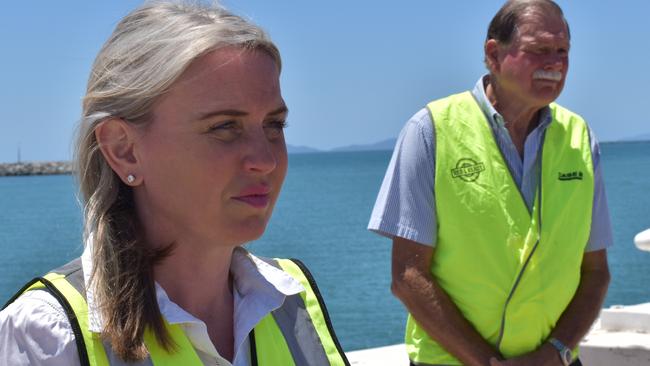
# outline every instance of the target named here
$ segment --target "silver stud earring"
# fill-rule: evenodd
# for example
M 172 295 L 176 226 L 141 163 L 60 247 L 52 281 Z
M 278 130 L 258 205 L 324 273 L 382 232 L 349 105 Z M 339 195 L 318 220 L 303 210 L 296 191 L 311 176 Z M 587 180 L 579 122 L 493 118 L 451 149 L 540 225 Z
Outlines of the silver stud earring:
M 131 174 L 129 174 L 126 178 L 127 182 L 130 184 L 134 182 L 135 180 L 135 176 Z

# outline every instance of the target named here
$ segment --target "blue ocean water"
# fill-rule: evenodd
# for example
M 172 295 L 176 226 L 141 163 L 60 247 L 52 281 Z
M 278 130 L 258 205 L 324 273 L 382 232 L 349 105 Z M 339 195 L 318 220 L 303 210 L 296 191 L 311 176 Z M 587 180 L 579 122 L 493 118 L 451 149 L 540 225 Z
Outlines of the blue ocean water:
M 311 269 L 326 300 L 334 326 L 344 348 L 350 350 L 402 342 L 406 311 L 390 292 L 390 241 L 368 232 L 365 228 L 391 153 L 387 151 L 372 152 L 298 154 L 290 156 L 290 167 L 283 191 L 268 229 L 261 239 L 247 246 L 259 255 L 300 258 Z M 0 177 L 0 304 L 7 299 L 29 279 L 61 264 L 81 253 L 81 214 L 76 200 L 73 178 L 69 176 L 44 176 L 40 177 Z M 608 252 L 613 278 L 605 305 L 650 302 L 650 253 L 637 251 L 632 242 L 634 235 L 650 225 L 650 142 L 602 144 L 602 159 L 616 245 Z

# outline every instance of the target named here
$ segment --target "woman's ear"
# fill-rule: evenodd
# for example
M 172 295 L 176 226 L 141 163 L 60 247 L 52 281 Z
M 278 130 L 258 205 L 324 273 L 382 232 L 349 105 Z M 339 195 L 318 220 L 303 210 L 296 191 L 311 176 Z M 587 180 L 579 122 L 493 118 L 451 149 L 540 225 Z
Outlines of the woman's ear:
M 137 132 L 134 126 L 119 118 L 110 118 L 99 123 L 95 130 L 95 136 L 99 147 L 104 157 L 108 163 L 125 184 L 132 186 L 136 186 L 142 183 L 143 178 L 139 172 L 139 163 L 136 152 Z

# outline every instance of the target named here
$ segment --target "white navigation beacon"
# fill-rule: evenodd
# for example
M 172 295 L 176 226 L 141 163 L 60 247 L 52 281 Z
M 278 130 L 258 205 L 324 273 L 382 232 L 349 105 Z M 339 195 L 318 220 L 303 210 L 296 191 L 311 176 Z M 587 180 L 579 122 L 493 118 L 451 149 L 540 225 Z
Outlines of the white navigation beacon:
M 634 242 L 638 249 L 645 251 L 650 251 L 650 229 L 647 229 L 637 234 L 634 238 Z

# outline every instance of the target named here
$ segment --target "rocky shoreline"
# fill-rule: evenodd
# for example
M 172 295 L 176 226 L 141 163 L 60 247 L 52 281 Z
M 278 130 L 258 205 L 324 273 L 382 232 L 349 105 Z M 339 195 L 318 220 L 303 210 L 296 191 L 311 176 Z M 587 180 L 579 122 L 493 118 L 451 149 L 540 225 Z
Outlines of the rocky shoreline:
M 44 175 L 52 175 L 71 174 L 73 170 L 71 162 L 22 162 L 20 163 L 0 163 L 0 176 L 21 176 Z

